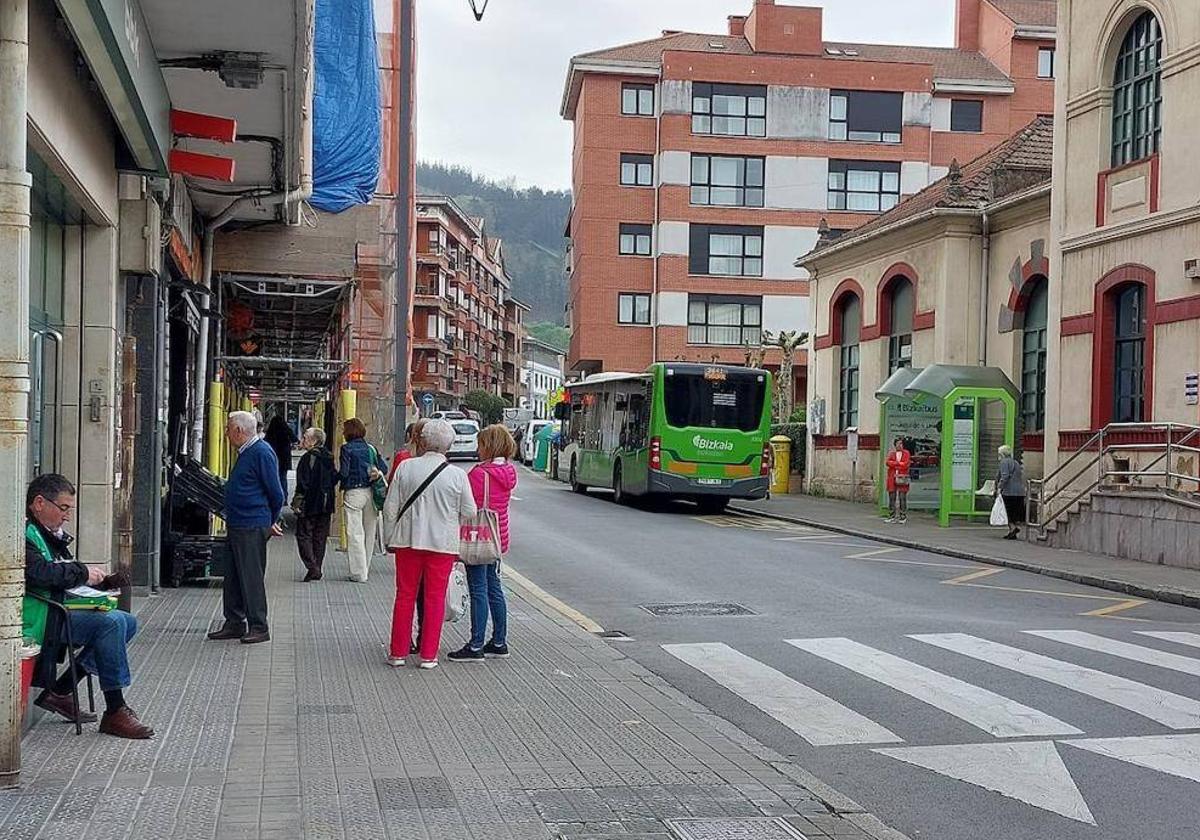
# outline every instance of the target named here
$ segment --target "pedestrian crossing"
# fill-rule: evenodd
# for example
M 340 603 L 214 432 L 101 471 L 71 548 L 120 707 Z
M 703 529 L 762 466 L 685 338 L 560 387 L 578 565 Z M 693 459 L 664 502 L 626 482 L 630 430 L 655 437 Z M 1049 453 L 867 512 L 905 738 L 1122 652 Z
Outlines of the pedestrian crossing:
M 793 676 L 720 642 L 664 644 L 664 651 L 786 726 L 814 747 L 864 746 L 877 755 L 979 787 L 1075 821 L 1095 825 L 1093 815 L 1061 755 L 1060 745 L 1200 784 L 1200 700 L 1142 681 L 1072 661 L 1076 654 L 1087 656 L 1089 663 L 1111 661 L 1114 669 L 1131 662 L 1159 671 L 1200 677 L 1200 634 L 1178 631 L 1139 631 L 1124 637 L 1072 630 L 1027 630 L 1019 634 L 1030 642 L 1009 644 L 966 633 L 929 633 L 908 635 L 903 643 L 911 659 L 888 650 L 889 642 L 875 646 L 845 637 L 782 639 L 772 662 L 800 676 Z M 1152 722 L 1131 733 L 1106 731 L 1120 716 L 1095 719 L 1096 705 L 1055 703 L 1057 710 L 1073 709 L 1061 719 L 1008 694 L 1030 690 L 1032 682 L 1006 679 L 1005 674 L 1029 678 L 1102 703 Z M 916 732 L 902 705 L 862 699 L 865 691 L 878 684 L 986 733 L 982 742 L 956 743 L 922 721 L 925 728 Z M 831 680 L 829 669 L 810 667 L 819 659 L 852 675 Z M 1155 723 L 1173 732 L 1144 734 Z M 911 641 L 929 647 L 928 658 Z M 1138 677 L 1156 672 L 1141 668 Z M 936 660 L 936 668 L 922 662 Z

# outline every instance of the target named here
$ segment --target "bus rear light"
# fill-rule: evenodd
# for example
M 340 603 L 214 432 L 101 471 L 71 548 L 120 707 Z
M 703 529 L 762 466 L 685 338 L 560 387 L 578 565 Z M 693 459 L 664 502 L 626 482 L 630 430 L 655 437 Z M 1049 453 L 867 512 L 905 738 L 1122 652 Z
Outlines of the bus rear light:
M 658 470 L 662 470 L 662 461 L 661 438 L 657 437 L 653 437 L 650 442 L 649 453 L 649 465 L 651 469 Z
M 760 471 L 760 476 L 765 476 L 769 475 L 772 467 L 773 455 L 773 449 L 769 443 L 764 443 L 762 453 Z

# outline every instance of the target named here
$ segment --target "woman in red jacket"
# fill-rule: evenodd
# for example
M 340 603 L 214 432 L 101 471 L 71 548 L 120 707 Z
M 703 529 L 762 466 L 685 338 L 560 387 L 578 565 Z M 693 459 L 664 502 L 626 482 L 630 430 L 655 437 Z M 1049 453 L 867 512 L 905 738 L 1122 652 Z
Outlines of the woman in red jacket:
M 889 501 L 889 515 L 886 521 L 890 523 L 895 522 L 902 524 L 907 522 L 907 496 L 910 486 L 910 476 L 911 454 L 905 449 L 903 438 L 895 438 L 893 450 L 889 451 L 886 460 L 886 485 Z

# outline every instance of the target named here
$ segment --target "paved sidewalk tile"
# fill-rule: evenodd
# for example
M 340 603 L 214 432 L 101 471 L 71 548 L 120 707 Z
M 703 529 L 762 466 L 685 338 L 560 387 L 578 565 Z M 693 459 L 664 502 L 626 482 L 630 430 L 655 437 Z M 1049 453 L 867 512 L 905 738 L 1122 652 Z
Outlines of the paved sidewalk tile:
M 1056 549 L 1034 541 L 1003 541 L 999 531 L 984 524 L 957 524 L 942 529 L 932 516 L 911 512 L 905 525 L 885 523 L 873 505 L 802 495 L 779 495 L 767 500 L 737 503 L 730 510 L 786 519 L 791 522 L 944 555 L 1023 570 L 1145 598 L 1200 608 L 1200 571 L 1145 563 L 1065 549 Z
M 44 716 L 25 737 L 22 788 L 0 792 L 0 838 L 110 838 L 124 840 L 267 838 L 449 840 L 525 840 L 675 837 L 665 820 L 789 820 L 809 838 L 896 838 L 894 832 L 864 830 L 861 809 L 677 691 L 623 654 L 541 604 L 510 589 L 511 659 L 425 670 L 386 667 L 384 656 L 394 592 L 391 558 L 375 557 L 369 584 L 345 581 L 346 556 L 331 552 L 324 581 L 303 585 L 292 539 L 271 543 L 269 579 L 272 642 L 253 646 L 205 640 L 204 633 L 221 618 L 219 586 L 190 586 L 137 602 L 140 631 L 131 649 L 135 678 L 128 700 L 159 734 L 151 741 L 130 742 L 99 735 L 92 724 L 77 738 L 70 725 Z M 443 651 L 462 645 L 466 622 L 445 628 Z

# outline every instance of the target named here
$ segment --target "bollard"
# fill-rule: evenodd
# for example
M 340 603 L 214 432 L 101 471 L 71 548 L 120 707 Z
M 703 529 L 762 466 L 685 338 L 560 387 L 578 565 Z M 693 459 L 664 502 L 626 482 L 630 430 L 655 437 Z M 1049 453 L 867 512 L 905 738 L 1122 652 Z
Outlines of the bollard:
M 787 494 L 789 490 L 791 450 L 792 442 L 788 436 L 778 435 L 771 438 L 769 442 L 772 450 L 772 462 L 770 488 L 771 494 Z

